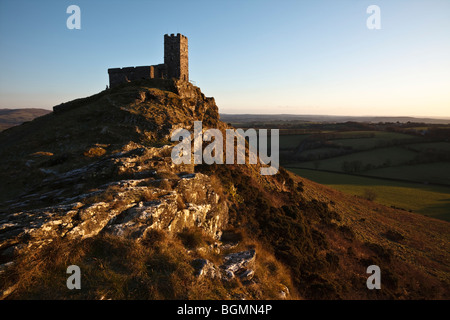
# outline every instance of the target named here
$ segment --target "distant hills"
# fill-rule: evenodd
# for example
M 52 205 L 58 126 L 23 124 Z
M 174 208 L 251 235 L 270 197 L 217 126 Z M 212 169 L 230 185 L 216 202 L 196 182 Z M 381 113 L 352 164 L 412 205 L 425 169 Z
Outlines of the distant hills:
M 405 123 L 409 122 L 435 124 L 450 124 L 450 118 L 430 118 L 408 117 L 371 116 L 345 116 L 323 115 L 304 115 L 282 114 L 226 114 L 220 113 L 220 119 L 225 122 L 237 123 L 250 122 L 273 121 L 294 121 L 317 122 L 346 122 L 350 121 L 357 122 L 370 122 L 374 123 L 385 122 L 396 122 Z
M 346 122 L 350 121 L 357 122 L 370 122 L 374 123 L 385 122 L 396 122 L 405 123 L 409 122 L 435 124 L 450 124 L 450 118 L 427 118 L 405 117 L 389 117 L 385 116 L 381 117 L 371 116 L 344 116 L 322 115 L 304 115 L 282 114 L 220 114 L 220 119 L 225 122 L 238 123 L 242 123 L 268 121 L 294 121 L 317 122 Z M 51 110 L 35 108 L 25 108 L 21 109 L 0 109 L 0 131 L 18 125 L 49 113 L 51 112 Z
M 33 108 L 27 108 L 23 109 L 0 109 L 0 132 L 10 127 L 14 126 L 19 125 L 27 121 L 30 121 L 36 118 L 51 112 L 50 110 Z

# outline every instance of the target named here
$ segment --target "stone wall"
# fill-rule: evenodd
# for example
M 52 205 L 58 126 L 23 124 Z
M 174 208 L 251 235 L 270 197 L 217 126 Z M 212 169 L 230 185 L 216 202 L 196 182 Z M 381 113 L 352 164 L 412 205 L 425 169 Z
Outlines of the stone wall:
M 110 87 L 113 87 L 125 82 L 143 79 L 149 79 L 158 78 L 162 79 L 167 78 L 167 67 L 163 64 L 159 64 L 161 65 L 147 66 L 130 67 L 120 68 L 116 68 L 108 69 L 109 78 L 110 82 Z
M 188 52 L 188 41 L 187 37 L 178 33 L 177 35 L 172 34 L 164 36 L 164 64 L 145 66 L 118 68 L 112 68 L 108 69 L 110 87 L 114 87 L 122 83 L 143 79 L 152 79 L 156 78 L 161 79 L 169 79 L 173 78 L 182 80 L 189 81 Z

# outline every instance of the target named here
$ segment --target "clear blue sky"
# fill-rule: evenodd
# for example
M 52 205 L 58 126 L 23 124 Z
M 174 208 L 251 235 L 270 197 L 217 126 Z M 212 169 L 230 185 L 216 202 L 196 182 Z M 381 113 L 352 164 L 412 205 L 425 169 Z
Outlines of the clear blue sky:
M 163 62 L 163 34 L 168 33 L 181 33 L 189 37 L 190 78 L 196 82 L 207 96 L 214 96 L 221 113 L 277 113 L 345 115 L 397 115 L 450 117 L 450 0 L 444 0 L 319 0 L 299 1 L 227 0 L 155 1 L 133 0 L 88 1 L 74 0 L 42 1 L 0 0 L 0 108 L 40 107 L 49 109 L 59 103 L 94 94 L 104 89 L 108 82 L 107 68 L 158 64 Z M 71 3 L 81 7 L 81 30 L 70 30 L 66 28 L 67 8 Z M 374 4 L 381 8 L 381 30 L 370 30 L 366 27 L 367 7 Z

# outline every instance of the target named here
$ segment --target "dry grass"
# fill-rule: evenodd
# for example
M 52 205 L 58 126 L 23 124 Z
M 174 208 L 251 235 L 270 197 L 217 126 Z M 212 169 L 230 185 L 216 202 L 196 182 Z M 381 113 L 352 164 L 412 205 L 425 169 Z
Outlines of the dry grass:
M 9 298 L 18 299 L 183 299 L 187 297 L 188 290 L 194 283 L 193 270 L 189 263 L 189 259 L 180 243 L 161 236 L 159 241 L 155 234 L 149 234 L 147 239 L 141 243 L 107 235 L 103 235 L 77 242 L 67 242 L 60 240 L 34 254 L 21 257 L 15 266 L 0 278 L 2 288 L 6 288 L 16 282 L 17 288 Z M 74 264 L 81 268 L 81 276 L 82 290 L 67 290 L 65 283 L 68 276 L 65 271 L 68 266 Z
M 449 243 L 449 224 L 445 222 L 400 210 L 396 210 L 359 197 L 350 196 L 305 179 L 297 178 L 302 180 L 305 186 L 304 196 L 310 199 L 322 199 L 326 201 L 333 200 L 332 206 L 340 215 L 342 219 L 338 227 L 326 226 L 321 229 L 326 236 L 329 246 L 329 250 L 337 254 L 340 258 L 337 278 L 347 292 L 342 296 L 351 299 L 359 299 L 363 298 L 376 299 L 442 299 L 449 296 L 448 285 L 450 281 L 448 263 L 448 252 L 444 243 Z M 371 264 L 378 264 L 382 270 L 386 282 L 383 290 L 376 295 L 366 289 L 364 281 L 367 277 L 364 270 Z
M 293 284 L 290 270 L 283 265 L 280 261 L 276 259 L 274 254 L 268 251 L 266 247 L 259 242 L 252 240 L 245 245 L 249 248 L 253 248 L 257 251 L 256 262 L 256 268 L 255 272 L 257 279 L 261 286 L 260 290 L 266 293 L 266 295 L 277 298 L 280 298 L 280 292 L 284 286 L 288 288 L 290 293 L 289 299 L 298 299 L 299 295 Z
M 172 189 L 172 182 L 168 179 L 163 179 L 161 180 L 160 181 L 158 187 L 161 189 L 168 191 L 171 191 Z
M 448 243 L 449 227 L 448 223 L 380 205 L 375 202 L 358 197 L 347 196 L 339 192 L 286 172 L 281 167 L 279 174 L 265 184 L 261 177 L 251 174 L 249 166 L 242 167 L 232 166 L 225 168 L 211 166 L 201 168 L 203 173 L 217 175 L 225 186 L 231 183 L 236 187 L 236 193 L 243 197 L 243 202 L 230 199 L 230 222 L 232 226 L 241 227 L 245 234 L 250 235 L 289 269 L 295 287 L 303 298 L 318 299 L 441 299 L 449 296 L 449 257 L 445 244 Z M 372 264 L 379 265 L 387 282 L 383 289 L 375 294 L 366 287 L 366 268 Z M 411 279 L 419 279 L 415 285 L 410 284 Z M 288 186 L 288 192 L 278 186 Z M 395 234 L 388 230 L 396 230 Z
M 184 246 L 189 249 L 195 249 L 213 242 L 212 238 L 207 236 L 200 228 L 192 228 L 188 229 L 186 228 L 181 232 L 176 235 L 181 239 L 181 240 Z
M 15 264 L 0 275 L 0 287 L 2 291 L 14 285 L 17 287 L 6 299 L 217 299 L 230 299 L 244 295 L 250 299 L 277 298 L 282 283 L 292 289 L 287 272 L 264 248 L 254 243 L 241 245 L 255 247 L 258 251 L 256 270 L 256 282 L 252 284 L 244 284 L 237 280 L 228 282 L 217 279 L 202 278 L 196 279 L 191 261 L 200 254 L 217 264 L 222 262 L 218 255 L 207 250 L 195 251 L 193 256 L 187 253 L 186 248 L 207 247 L 213 240 L 197 230 L 187 230 L 178 237 L 172 237 L 162 231 L 153 230 L 146 233 L 144 239 L 139 242 L 105 234 L 79 241 L 55 240 L 50 244 L 35 252 L 18 257 Z M 66 286 L 67 275 L 66 270 L 69 265 L 78 265 L 81 270 L 81 290 L 69 290 Z

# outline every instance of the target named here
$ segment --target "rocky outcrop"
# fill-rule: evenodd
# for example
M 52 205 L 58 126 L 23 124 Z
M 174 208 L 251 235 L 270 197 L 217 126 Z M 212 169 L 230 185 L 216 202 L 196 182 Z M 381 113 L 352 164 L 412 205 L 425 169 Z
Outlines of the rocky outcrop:
M 30 253 L 61 238 L 68 241 L 95 238 L 88 241 L 73 241 L 78 245 L 104 238 L 95 235 L 110 234 L 115 236 L 105 238 L 132 243 L 140 248 L 157 247 L 155 235 L 163 235 L 167 241 L 174 244 L 180 255 L 180 261 L 191 261 L 198 280 L 205 278 L 223 281 L 240 281 L 254 291 L 253 285 L 258 287 L 255 263 L 256 250 L 237 251 L 238 242 L 223 243 L 219 240 L 228 220 L 228 205 L 234 201 L 228 198 L 228 186 L 206 174 L 196 172 L 193 164 L 175 165 L 171 158 L 172 146 L 169 133 L 178 128 L 192 129 L 193 121 L 202 121 L 205 129 L 209 127 L 224 130 L 227 126 L 219 121 L 218 109 L 213 98 L 208 98 L 196 87 L 189 83 L 166 80 L 155 83 L 148 81 L 138 81 L 105 91 L 88 98 L 75 100 L 55 108 L 53 114 L 10 131 L 8 135 L 0 136 L 0 174 L 5 184 L 12 187 L 2 195 L 0 206 L 0 272 L 6 272 Z M 186 229 L 201 229 L 202 245 L 194 247 L 187 246 L 181 238 L 169 239 L 164 236 L 176 235 Z M 6 296 L 16 289 L 13 285 L 2 293 Z M 223 263 L 214 264 L 224 251 Z M 236 195 L 235 186 L 230 186 L 232 194 Z M 150 232 L 158 229 L 165 232 Z
M 189 83 L 171 80 L 157 81 L 138 81 L 93 96 L 68 102 L 54 108 L 54 113 L 40 119 L 41 123 L 32 122 L 22 127 L 24 133 L 11 138 L 11 134 L 0 137 L 1 172 L 9 172 L 1 177 L 7 185 L 17 185 L 0 205 L 0 265 L 8 265 L 19 254 L 47 245 L 55 239 L 83 239 L 96 236 L 100 233 L 107 233 L 140 241 L 152 230 L 163 230 L 172 235 L 189 228 L 199 228 L 212 238 L 219 239 L 223 228 L 228 221 L 228 205 L 219 184 L 214 184 L 206 174 L 194 173 L 194 165 L 175 165 L 171 159 L 170 132 L 179 127 L 189 129 L 194 120 L 201 120 L 213 127 L 220 127 L 218 109 L 213 98 L 208 98 L 196 87 Z M 47 155 L 26 159 L 27 153 Z M 100 149 L 100 153 L 86 152 Z M 53 152 L 40 152 L 47 149 Z
M 288 298 L 290 294 L 289 288 L 282 284 L 280 284 L 280 290 L 278 292 L 278 298 L 283 300 Z
M 165 195 L 155 200 L 137 203 L 117 216 L 110 223 L 106 230 L 116 235 L 123 235 L 137 239 L 141 239 L 149 229 L 153 229 L 166 230 L 170 232 L 179 232 L 186 228 L 198 227 L 203 229 L 206 233 L 217 239 L 220 238 L 222 228 L 227 221 L 228 208 L 225 202 L 220 203 L 220 198 L 216 192 L 212 189 L 208 182 L 208 177 L 201 174 L 194 174 L 182 178 L 178 181 L 175 190 L 169 192 Z M 187 193 L 194 203 L 187 202 L 183 202 Z
M 196 276 L 200 278 L 207 277 L 212 279 L 219 278 L 222 280 L 227 281 L 237 278 L 242 281 L 248 281 L 252 279 L 255 274 L 256 260 L 256 251 L 253 249 L 244 251 L 235 253 L 231 253 L 224 256 L 224 263 L 218 267 L 213 264 L 212 262 L 205 259 L 196 259 L 191 262 L 196 271 Z
M 9 208 L 18 210 L 10 214 L 0 214 L 0 255 L 9 256 L 20 249 L 40 246 L 51 241 L 56 237 L 75 239 L 82 239 L 94 236 L 101 232 L 106 232 L 139 240 L 143 238 L 148 230 L 153 229 L 164 230 L 170 233 L 177 233 L 186 228 L 197 227 L 216 239 L 220 238 L 222 227 L 227 223 L 228 215 L 227 203 L 219 195 L 220 190 L 215 190 L 209 177 L 203 174 L 170 172 L 170 159 L 163 155 L 171 154 L 167 146 L 159 148 L 146 148 L 140 147 L 118 153 L 80 168 L 59 174 L 52 174 L 42 182 L 44 187 L 58 192 L 32 193 L 23 198 L 9 203 Z M 85 193 L 78 194 L 78 190 L 95 177 L 107 177 L 113 179 L 122 175 L 142 177 L 109 182 Z M 60 204 L 33 209 L 26 209 L 31 204 L 37 205 L 49 196 Z M 169 178 L 160 178 L 161 175 Z
M 238 277 L 242 280 L 251 280 L 254 275 L 255 271 L 254 270 L 255 266 L 256 252 L 253 248 L 251 250 L 234 253 L 229 254 L 224 257 L 224 263 L 221 267 L 227 279 L 233 279 L 234 277 Z

